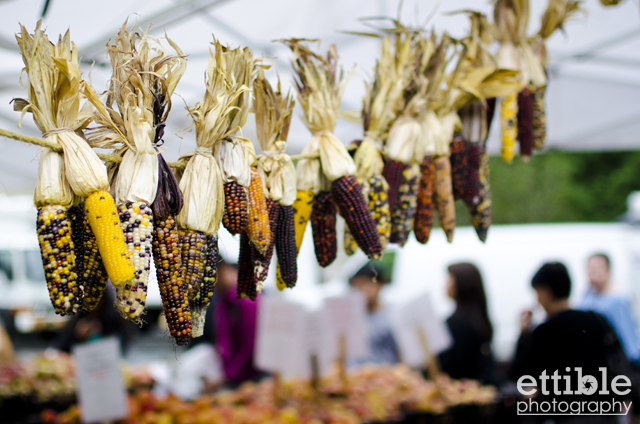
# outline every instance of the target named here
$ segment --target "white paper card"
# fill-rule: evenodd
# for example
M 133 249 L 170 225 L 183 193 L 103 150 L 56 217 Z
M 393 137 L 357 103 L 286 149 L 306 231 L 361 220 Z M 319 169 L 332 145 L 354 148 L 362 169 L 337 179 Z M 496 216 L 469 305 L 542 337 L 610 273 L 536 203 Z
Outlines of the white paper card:
M 444 322 L 435 316 L 429 295 L 425 293 L 406 304 L 396 309 L 392 315 L 392 326 L 401 357 L 403 362 L 412 367 L 424 367 L 427 363 L 424 348 L 419 335 L 420 330 L 424 335 L 432 355 L 436 355 L 450 347 L 452 343 L 451 335 Z
M 265 371 L 278 372 L 285 377 L 300 376 L 307 368 L 305 362 L 308 362 L 305 353 L 307 349 L 307 340 L 305 335 L 306 321 L 306 314 L 303 306 L 288 301 L 280 297 L 272 296 L 263 296 L 258 307 L 258 319 L 255 362 L 256 367 Z
M 120 419 L 128 417 L 128 401 L 120 364 L 121 357 L 119 341 L 115 338 L 106 338 L 101 340 L 73 347 L 73 354 L 75 361 L 78 398 L 82 416 L 82 421 L 86 423 L 94 423 Z
M 362 294 L 358 292 L 351 292 L 345 295 L 327 298 L 325 302 L 325 312 L 328 318 L 330 333 L 331 331 L 329 348 L 331 353 L 332 359 L 337 359 L 339 355 L 339 350 L 338 341 L 343 334 L 346 342 L 346 360 L 349 361 L 369 358 L 370 352 L 366 305 L 366 300 Z
M 323 375 L 329 372 L 333 361 L 331 352 L 328 348 L 331 343 L 330 338 L 332 333 L 328 329 L 327 325 L 328 317 L 325 309 L 314 311 L 306 312 L 306 325 L 305 332 L 307 355 L 308 360 L 306 362 L 304 372 L 302 376 L 308 378 L 312 376 L 312 356 L 315 356 L 319 375 Z
M 191 399 L 197 397 L 202 391 L 205 385 L 205 381 L 210 384 L 221 383 L 224 379 L 223 367 L 221 358 L 212 345 L 203 343 L 188 350 L 181 356 L 176 368 L 172 386 L 172 392 L 183 399 Z

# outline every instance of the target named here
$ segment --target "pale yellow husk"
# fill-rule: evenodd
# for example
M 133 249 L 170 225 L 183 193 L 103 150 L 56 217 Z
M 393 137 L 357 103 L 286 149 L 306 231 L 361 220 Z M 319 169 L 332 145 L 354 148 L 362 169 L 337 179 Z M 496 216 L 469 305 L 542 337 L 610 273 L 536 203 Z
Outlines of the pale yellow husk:
M 81 78 L 82 73 L 79 66 L 76 45 L 71 41 L 69 31 L 59 38 L 57 44 L 51 43 L 42 29 L 40 20 L 32 36 L 23 25 L 20 34 L 16 36 L 29 79 L 29 99 L 16 99 L 14 109 L 22 111 L 22 118 L 28 112 L 33 114 L 35 123 L 48 141 L 62 146 L 64 153 L 61 157 L 58 153 L 48 152 L 42 156 L 44 161 L 40 166 L 34 199 L 37 206 L 54 203 L 68 206 L 74 201 L 69 188 L 78 196 L 85 197 L 92 192 L 109 188 L 106 168 L 84 139 L 75 132 L 84 129 L 91 120 L 90 105 L 85 105 L 81 110 L 80 103 L 86 93 L 93 93 L 93 89 Z
M 330 182 L 347 175 L 355 175 L 355 164 L 345 147 L 333 133 L 338 115 L 341 100 L 348 78 L 344 78 L 342 70 L 338 68 L 338 56 L 336 46 L 330 44 L 326 58 L 313 52 L 300 42 L 305 40 L 290 39 L 282 41 L 292 49 L 294 58 L 293 64 L 297 79 L 295 83 L 299 103 L 303 110 L 303 121 L 313 135 L 308 145 L 317 146 L 315 149 L 305 149 L 307 154 L 318 154 L 320 158 L 320 168 L 325 179 Z M 310 172 L 316 170 L 315 164 L 300 161 L 298 165 L 308 168 L 302 171 L 298 170 L 298 189 L 305 191 L 307 186 L 312 185 L 309 181 L 300 181 L 300 172 L 305 175 L 304 179 L 311 178 Z M 320 179 L 318 174 L 315 179 Z
M 295 167 L 289 155 L 285 153 L 287 144 L 286 142 L 288 134 L 295 102 L 290 94 L 283 95 L 279 78 L 276 92 L 271 86 L 261 70 L 254 84 L 254 101 L 253 108 L 256 119 L 256 126 L 258 139 L 263 152 L 258 158 L 256 167 L 263 183 L 264 192 L 266 197 L 278 202 L 284 206 L 291 206 L 297 197 L 297 186 L 296 182 L 297 176 Z

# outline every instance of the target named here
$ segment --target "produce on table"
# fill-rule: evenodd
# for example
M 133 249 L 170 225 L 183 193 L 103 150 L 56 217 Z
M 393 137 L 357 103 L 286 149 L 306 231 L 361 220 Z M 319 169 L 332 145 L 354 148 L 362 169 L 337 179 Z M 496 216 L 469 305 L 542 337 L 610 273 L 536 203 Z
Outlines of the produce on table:
M 305 155 L 320 156 L 298 161 L 298 190 L 311 191 L 317 196 L 321 191 L 325 193 L 331 192 L 336 206 L 359 246 L 367 256 L 374 259 L 382 257 L 382 247 L 375 223 L 367 207 L 367 202 L 355 177 L 356 165 L 344 146 L 333 133 L 342 96 L 346 83 L 342 73 L 337 64 L 338 57 L 335 45 L 330 45 L 326 57 L 318 55 L 301 43 L 305 40 L 291 39 L 282 41 L 290 47 L 294 55 L 293 67 L 297 76 L 295 86 L 303 113 L 303 122 L 314 135 L 303 151 Z
M 210 423 L 220 420 L 232 423 L 264 422 L 269 423 L 343 423 L 386 422 L 400 420 L 406 412 L 441 414 L 449 408 L 464 404 L 491 404 L 496 398 L 495 387 L 481 386 L 477 381 L 465 380 L 456 381 L 442 375 L 437 384 L 423 379 L 421 375 L 405 366 L 365 366 L 348 374 L 348 391 L 344 397 L 334 397 L 330 395 L 342 388 L 342 380 L 337 371 L 321 379 L 319 393 L 315 392 L 308 380 L 299 379 L 286 381 L 276 390 L 283 403 L 278 406 L 275 397 L 274 381 L 270 379 L 257 383 L 246 383 L 233 391 L 224 391 L 202 396 L 192 401 L 182 401 L 172 395 L 161 399 L 144 390 L 130 396 L 130 417 L 124 422 L 139 423 L 178 422 Z M 57 416 L 52 413 L 43 414 L 46 423 L 79 423 L 79 410 L 75 406 L 67 411 Z

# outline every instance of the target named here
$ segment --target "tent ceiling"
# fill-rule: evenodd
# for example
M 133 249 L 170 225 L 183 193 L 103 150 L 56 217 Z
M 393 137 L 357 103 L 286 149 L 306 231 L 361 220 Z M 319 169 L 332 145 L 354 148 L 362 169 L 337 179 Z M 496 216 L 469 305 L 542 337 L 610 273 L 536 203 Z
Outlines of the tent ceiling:
M 91 71 L 92 81 L 99 91 L 106 88 L 111 71 L 105 46 L 127 17 L 138 20 L 143 28 L 153 24 L 151 31 L 161 38 L 165 32 L 190 56 L 187 72 L 178 87 L 165 136 L 166 156 L 170 161 L 194 148 L 194 132 L 179 132 L 191 125 L 183 106 L 199 101 L 203 94 L 203 74 L 208 58 L 208 48 L 212 33 L 224 43 L 248 46 L 258 55 L 279 57 L 269 75 L 273 84 L 278 74 L 287 88 L 291 77 L 288 48 L 270 41 L 293 36 L 322 39 L 323 46 L 336 42 L 345 71 L 355 69 L 343 100 L 343 110 L 359 109 L 364 89 L 362 80 L 368 78 L 378 53 L 379 42 L 374 39 L 351 36 L 338 31 L 363 29 L 356 19 L 371 16 L 397 16 L 397 0 L 269 0 L 156 0 L 92 2 L 52 0 L 44 24 L 51 39 L 69 28 L 85 63 L 84 68 L 88 75 L 91 61 L 96 62 Z M 618 7 L 605 9 L 595 0 L 586 0 L 587 15 L 567 25 L 565 35 L 558 33 L 549 40 L 550 66 L 550 82 L 547 99 L 549 147 L 570 150 L 615 150 L 640 148 L 640 31 L 637 2 L 629 1 Z M 40 15 L 45 0 L 0 1 L 0 106 L 0 127 L 15 130 L 18 117 L 9 104 L 12 97 L 26 97 L 26 90 L 19 87 L 19 75 L 23 65 L 14 37 L 20 22 L 32 31 Z M 463 36 L 468 26 L 464 16 L 446 16 L 447 12 L 474 7 L 490 14 L 490 1 L 467 0 L 427 1 L 405 0 L 401 18 L 407 23 L 422 22 L 433 13 L 430 23 L 439 31 L 447 31 L 454 36 Z M 0 193 L 32 192 L 34 186 L 39 149 L 6 139 L 0 139 Z M 298 153 L 310 137 L 299 119 L 295 119 L 289 137 L 289 151 Z M 335 132 L 345 143 L 360 136 L 362 130 L 356 125 L 341 120 Z M 531 1 L 532 9 L 530 32 L 537 31 L 546 1 Z M 40 135 L 28 116 L 20 131 L 30 135 Z M 499 148 L 499 133 L 495 125 L 488 144 L 495 153 Z M 255 140 L 255 126 L 250 118 L 243 134 Z

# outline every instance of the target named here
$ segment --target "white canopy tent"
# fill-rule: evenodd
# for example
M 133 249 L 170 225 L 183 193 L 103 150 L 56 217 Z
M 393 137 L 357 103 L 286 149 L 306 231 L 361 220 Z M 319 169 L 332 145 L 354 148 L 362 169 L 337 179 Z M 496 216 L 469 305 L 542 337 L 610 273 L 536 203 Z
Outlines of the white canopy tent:
M 268 74 L 273 83 L 279 74 L 285 88 L 290 86 L 291 74 L 288 48 L 271 40 L 291 37 L 322 38 L 323 48 L 330 43 L 336 43 L 345 71 L 355 69 L 341 106 L 346 110 L 359 110 L 364 89 L 362 80 L 369 75 L 379 52 L 379 40 L 338 32 L 364 29 L 358 18 L 376 16 L 397 16 L 398 1 L 380 0 L 270 0 L 148 0 L 132 2 L 124 0 L 101 2 L 51 0 L 44 22 L 50 38 L 54 39 L 69 28 L 84 61 L 84 70 L 88 76 L 91 61 L 96 61 L 90 73 L 94 86 L 100 91 L 106 89 L 111 70 L 104 45 L 114 35 L 127 17 L 146 28 L 150 25 L 153 34 L 163 38 L 165 31 L 189 56 L 188 68 L 173 98 L 173 108 L 165 134 L 166 158 L 172 161 L 195 147 L 194 132 L 180 132 L 191 125 L 183 105 L 198 102 L 203 96 L 203 75 L 208 59 L 208 47 L 213 34 L 225 44 L 248 46 L 258 55 L 278 57 Z M 550 83 L 547 96 L 549 148 L 572 150 L 616 150 L 640 148 L 640 28 L 637 0 L 629 0 L 617 7 L 603 8 L 597 0 L 586 0 L 584 6 L 588 14 L 566 25 L 566 35 L 557 32 L 549 41 L 550 65 Z M 23 65 L 14 36 L 22 22 L 29 30 L 34 29 L 44 6 L 45 0 L 0 1 L 0 127 L 15 130 L 19 116 L 8 103 L 14 97 L 27 97 L 26 89 L 19 87 L 20 72 Z M 488 0 L 464 0 L 430 1 L 406 0 L 400 15 L 407 24 L 428 22 L 439 31 L 447 31 L 454 36 L 463 36 L 468 28 L 467 18 L 462 15 L 448 17 L 447 12 L 472 8 L 491 14 L 492 6 Z M 0 194 L 32 193 L 37 169 L 38 148 L 0 138 Z M 295 118 L 289 138 L 289 152 L 299 153 L 311 135 L 299 120 Z M 362 134 L 359 126 L 340 120 L 335 133 L 346 143 Z M 537 30 L 546 1 L 531 1 L 530 34 Z M 41 135 L 28 115 L 19 131 L 29 135 Z M 499 149 L 499 136 L 495 125 L 488 144 L 493 152 Z M 243 133 L 255 141 L 255 126 L 251 117 Z

